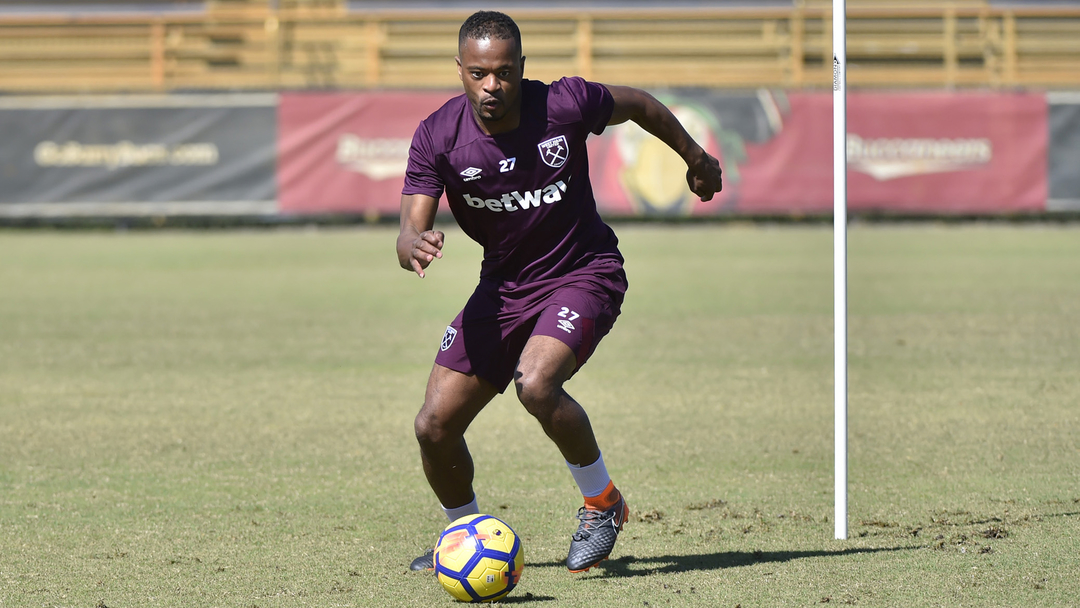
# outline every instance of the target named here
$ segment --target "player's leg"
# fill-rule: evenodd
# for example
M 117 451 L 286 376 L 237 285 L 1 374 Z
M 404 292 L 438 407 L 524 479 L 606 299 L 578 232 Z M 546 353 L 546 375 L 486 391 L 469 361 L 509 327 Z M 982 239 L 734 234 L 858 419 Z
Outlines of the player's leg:
M 473 463 L 464 438 L 464 433 L 475 417 L 498 392 L 490 383 L 475 375 L 466 375 L 435 363 L 430 375 L 423 405 L 414 422 L 414 429 L 420 448 L 423 468 L 430 486 L 445 509 L 452 509 L 466 505 L 475 499 L 472 488 Z
M 577 357 L 570 347 L 558 339 L 544 335 L 534 335 L 528 341 L 518 363 L 514 381 L 518 398 L 529 413 L 536 418 L 548 436 L 556 445 L 568 463 L 580 465 L 588 464 L 596 461 L 600 453 L 587 413 L 563 388 L 563 384 L 573 373 L 577 367 Z
M 473 465 L 464 438 L 465 431 L 482 408 L 511 381 L 514 362 L 504 363 L 508 358 L 503 355 L 503 329 L 499 316 L 501 301 L 498 295 L 480 285 L 474 292 L 462 310 L 446 329 L 427 384 L 424 403 L 415 420 L 415 431 L 421 450 L 422 462 L 426 477 L 448 516 L 473 514 L 454 510 L 466 506 L 475 499 L 472 491 Z
M 498 392 L 490 383 L 475 375 L 463 374 L 435 363 L 429 377 L 424 403 L 414 421 L 414 429 L 420 448 L 423 470 L 430 486 L 436 495 L 448 519 L 452 521 L 462 516 L 479 512 L 473 489 L 473 462 L 463 435 L 477 414 Z M 430 549 L 410 564 L 412 570 L 433 569 L 433 553 Z
M 618 302 L 611 303 L 601 296 L 590 293 L 568 293 L 560 296 L 560 303 L 541 314 L 519 360 L 514 381 L 518 396 L 524 406 L 535 417 L 559 449 L 583 495 L 585 504 L 578 512 L 579 527 L 573 536 L 567 561 L 567 568 L 575 572 L 588 570 L 609 555 L 629 514 L 625 501 L 609 477 L 586 411 L 564 390 L 563 385 L 588 358 L 596 344 L 609 330 L 618 311 Z

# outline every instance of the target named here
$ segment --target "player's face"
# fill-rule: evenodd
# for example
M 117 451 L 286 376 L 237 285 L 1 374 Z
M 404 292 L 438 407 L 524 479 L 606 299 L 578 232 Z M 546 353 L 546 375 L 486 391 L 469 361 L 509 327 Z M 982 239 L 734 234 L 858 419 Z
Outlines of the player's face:
M 459 75 L 475 116 L 482 129 L 489 134 L 504 132 L 516 128 L 520 118 L 520 90 L 524 60 L 515 41 L 490 38 L 478 39 L 466 39 L 457 59 Z

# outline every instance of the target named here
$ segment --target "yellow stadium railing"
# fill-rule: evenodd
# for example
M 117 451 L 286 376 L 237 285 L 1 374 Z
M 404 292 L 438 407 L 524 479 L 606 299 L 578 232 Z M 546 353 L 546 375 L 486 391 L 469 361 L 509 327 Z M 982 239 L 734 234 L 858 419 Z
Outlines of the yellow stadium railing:
M 316 88 L 438 88 L 458 86 L 454 61 L 457 30 L 467 10 L 348 12 L 341 2 L 280 2 L 277 9 L 264 3 L 217 1 L 203 14 L 96 16 L 0 16 L 0 90 L 7 93 L 160 92 L 183 90 L 270 90 Z M 513 12 L 523 31 L 527 76 L 544 80 L 574 74 L 601 81 L 649 87 L 677 86 L 823 88 L 831 84 L 831 16 L 825 2 L 810 1 L 791 9 L 525 10 Z M 1080 8 L 995 8 L 981 2 L 911 3 L 906 7 L 866 0 L 848 6 L 848 81 L 853 88 L 911 87 L 1080 88 Z

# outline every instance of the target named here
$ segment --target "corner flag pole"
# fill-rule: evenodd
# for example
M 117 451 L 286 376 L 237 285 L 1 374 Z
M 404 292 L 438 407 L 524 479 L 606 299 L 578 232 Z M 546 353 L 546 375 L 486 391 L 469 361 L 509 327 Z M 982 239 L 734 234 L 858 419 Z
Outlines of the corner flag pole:
M 847 525 L 847 320 L 847 205 L 846 108 L 846 0 L 832 0 L 833 70 L 833 107 L 834 265 L 834 372 L 835 376 L 834 387 L 835 408 L 834 415 L 834 473 L 835 477 L 834 502 L 835 539 L 846 539 L 848 534 Z

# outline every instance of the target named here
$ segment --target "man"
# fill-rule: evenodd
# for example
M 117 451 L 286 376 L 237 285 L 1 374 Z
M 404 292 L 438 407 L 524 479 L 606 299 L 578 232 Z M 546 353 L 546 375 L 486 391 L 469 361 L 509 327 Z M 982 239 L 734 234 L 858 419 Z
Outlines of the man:
M 479 411 L 513 380 L 519 400 L 561 452 L 584 497 L 566 563 L 571 572 L 587 571 L 608 556 L 629 514 L 625 500 L 610 479 L 585 410 L 563 390 L 563 385 L 585 362 L 617 318 L 627 285 L 614 232 L 599 218 L 590 183 L 585 141 L 589 132 L 600 134 L 607 125 L 633 120 L 680 154 L 687 161 L 689 189 L 706 201 L 722 188 L 719 163 L 694 142 L 668 109 L 642 90 L 565 78 L 549 85 L 523 78 L 524 59 L 518 25 L 503 13 L 482 11 L 470 16 L 460 28 L 457 64 L 465 94 L 451 100 L 421 123 L 413 138 L 401 205 L 401 230 L 396 244 L 400 265 L 423 278 L 430 264 L 442 255 L 445 233 L 433 229 L 439 199 L 444 190 L 457 223 L 485 249 L 478 287 L 444 335 L 415 425 L 425 475 L 449 520 L 480 512 L 472 486 L 473 464 L 463 434 Z M 432 568 L 431 550 L 410 565 L 415 570 Z

